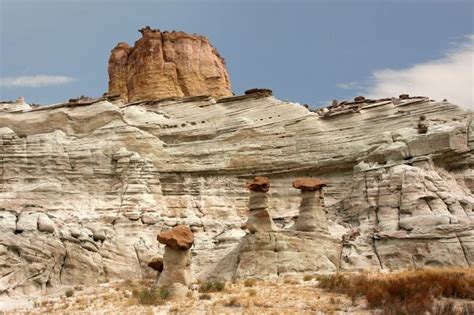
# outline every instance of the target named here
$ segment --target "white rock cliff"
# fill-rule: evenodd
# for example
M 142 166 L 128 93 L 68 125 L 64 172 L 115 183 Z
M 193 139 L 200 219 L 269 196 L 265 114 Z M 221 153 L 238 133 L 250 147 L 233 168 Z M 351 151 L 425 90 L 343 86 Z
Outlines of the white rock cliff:
M 472 112 L 446 102 L 434 102 L 424 98 L 413 98 L 359 104 L 357 112 L 337 111 L 331 115 L 315 113 L 297 104 L 280 101 L 271 96 L 256 93 L 217 101 L 208 97 L 196 97 L 172 101 L 148 101 L 126 104 L 110 99 L 35 108 L 22 106 L 21 110 L 3 110 L 0 114 L 0 289 L 4 294 L 27 293 L 64 284 L 91 284 L 106 280 L 146 276 L 155 272 L 146 265 L 164 249 L 155 241 L 158 233 L 179 224 L 190 225 L 195 236 L 195 246 L 192 250 L 195 277 L 210 277 L 223 257 L 235 250 L 245 233 L 240 226 L 247 221 L 249 193 L 245 185 L 257 175 L 269 176 L 272 188 L 268 193 L 268 209 L 281 233 L 275 237 L 293 242 L 291 227 L 296 220 L 301 200 L 300 192 L 291 186 L 296 177 L 318 177 L 330 183 L 325 189 L 326 214 L 330 236 L 342 242 L 339 266 L 331 265 L 331 269 L 395 269 L 414 266 L 456 265 L 465 266 L 474 264 L 473 193 L 474 188 Z M 284 267 L 278 261 L 278 274 L 298 270 Z M 420 132 L 418 124 L 422 115 L 428 129 Z M 318 241 L 307 241 L 307 248 L 318 247 Z M 255 238 L 261 241 L 266 236 L 256 233 Z M 236 272 L 245 274 L 244 268 Z

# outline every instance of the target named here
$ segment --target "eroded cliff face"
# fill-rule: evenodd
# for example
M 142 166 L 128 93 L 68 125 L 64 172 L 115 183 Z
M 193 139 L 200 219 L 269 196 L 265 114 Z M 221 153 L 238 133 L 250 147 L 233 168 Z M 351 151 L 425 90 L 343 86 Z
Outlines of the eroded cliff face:
M 182 32 L 163 32 L 146 27 L 140 30 L 142 36 L 131 48 L 125 43 L 119 43 L 111 52 L 108 69 L 109 73 L 109 94 L 120 94 L 125 101 L 133 101 L 151 99 L 162 99 L 172 97 L 180 97 L 204 95 L 209 95 L 215 98 L 220 98 L 232 95 L 230 82 L 224 60 L 206 37 L 198 35 L 192 35 Z
M 240 256 L 252 257 L 252 250 L 276 263 L 272 270 L 279 274 L 320 268 L 311 257 L 312 253 L 323 251 L 314 235 L 304 244 L 299 243 L 292 232 L 301 201 L 300 191 L 292 187 L 293 180 L 299 177 L 315 177 L 329 183 L 325 190 L 325 204 L 329 235 L 325 236 L 339 242 L 339 256 L 321 266 L 334 269 L 394 269 L 414 266 L 451 265 L 466 266 L 474 263 L 473 207 L 474 174 L 472 112 L 446 102 L 434 102 L 424 98 L 410 98 L 376 101 L 364 101 L 314 113 L 298 104 L 280 101 L 271 96 L 256 93 L 216 101 L 209 97 L 196 97 L 178 100 L 149 101 L 126 104 L 108 99 L 37 108 L 23 107 L 17 111 L 11 106 L 0 114 L 0 288 L 5 293 L 27 293 L 64 284 L 89 284 L 112 279 L 147 276 L 154 272 L 147 264 L 164 251 L 155 238 L 159 232 L 179 224 L 189 225 L 194 233 L 193 268 L 197 278 L 211 276 L 225 256 L 232 261 L 237 249 Z M 268 210 L 281 232 L 261 246 L 238 245 L 246 233 L 240 228 L 249 215 L 247 183 L 257 175 L 268 176 L 272 186 L 268 192 Z M 292 257 L 298 253 L 302 262 L 308 258 L 308 266 L 291 267 Z M 252 276 L 259 268 L 237 268 L 239 275 Z M 256 235 L 245 238 L 264 240 L 270 236 Z

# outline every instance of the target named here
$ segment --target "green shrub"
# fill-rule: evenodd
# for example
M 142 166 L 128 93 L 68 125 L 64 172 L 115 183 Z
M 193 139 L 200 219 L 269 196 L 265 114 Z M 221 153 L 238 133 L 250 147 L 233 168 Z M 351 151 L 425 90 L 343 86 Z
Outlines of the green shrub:
M 225 283 L 224 282 L 216 281 L 209 281 L 200 285 L 199 290 L 197 290 L 201 293 L 207 293 L 218 292 L 222 291 L 225 287 Z

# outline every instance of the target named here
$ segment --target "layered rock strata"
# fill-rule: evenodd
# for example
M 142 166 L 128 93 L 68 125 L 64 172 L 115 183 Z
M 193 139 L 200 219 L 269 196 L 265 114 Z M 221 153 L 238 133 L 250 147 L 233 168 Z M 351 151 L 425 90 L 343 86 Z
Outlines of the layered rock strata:
M 268 205 L 268 198 L 267 193 L 270 187 L 270 183 L 267 177 L 256 177 L 254 181 L 247 186 L 250 191 L 249 203 L 248 207 L 250 212 L 247 222 L 245 226 L 251 233 L 260 232 L 268 232 L 275 231 L 276 228 L 270 215 L 267 209 Z
M 301 178 L 293 181 L 292 186 L 301 191 L 301 200 L 298 219 L 295 224 L 295 229 L 298 231 L 316 232 L 321 233 L 328 234 L 328 224 L 325 215 L 325 211 L 324 196 L 322 187 L 327 186 L 326 182 L 317 179 Z
M 242 239 L 239 245 L 219 262 L 209 276 L 210 278 L 228 281 L 241 278 L 250 278 L 273 279 L 285 275 L 302 275 L 306 273 L 325 273 L 338 271 L 340 261 L 341 242 L 327 235 L 315 235 L 314 233 L 290 231 L 281 231 L 279 232 L 259 232 L 247 235 Z
M 209 97 L 195 97 L 178 100 L 148 101 L 124 104 L 110 96 L 99 100 L 20 109 L 5 108 L 0 114 L 0 288 L 3 294 L 28 293 L 63 285 L 92 284 L 103 281 L 150 276 L 155 271 L 147 264 L 163 252 L 156 239 L 157 233 L 180 224 L 188 225 L 196 238 L 193 253 L 193 272 L 196 277 L 203 279 L 211 275 L 222 259 L 241 246 L 249 257 L 257 248 L 249 246 L 253 239 L 264 237 L 261 247 L 281 269 L 292 260 L 286 259 L 279 244 L 294 242 L 292 225 L 299 212 L 301 194 L 291 186 L 294 179 L 300 177 L 321 178 L 331 183 L 325 190 L 325 205 L 330 238 L 344 239 L 344 246 L 339 252 L 342 269 L 388 269 L 441 265 L 469 266 L 474 262 L 473 236 L 474 172 L 472 112 L 446 102 L 435 102 L 419 97 L 360 101 L 356 104 L 347 103 L 327 111 L 330 116 L 313 112 L 297 104 L 253 93 L 217 101 Z M 271 182 L 266 209 L 281 232 L 276 237 L 264 232 L 245 235 L 241 228 L 248 218 L 249 194 L 245 186 L 256 174 L 266 175 Z M 309 255 L 320 248 L 320 238 L 304 243 Z M 420 134 L 418 125 L 423 114 L 427 132 Z M 299 232 L 313 239 L 314 232 Z M 303 245 L 298 237 L 294 248 Z M 244 236 L 249 245 L 241 245 Z
M 159 288 L 163 288 L 169 290 L 172 295 L 177 296 L 185 296 L 192 282 L 193 276 L 191 266 L 191 252 L 189 250 L 194 243 L 194 238 L 190 229 L 183 225 L 179 225 L 169 230 L 161 233 L 157 236 L 157 239 L 160 243 L 165 244 L 165 248 L 162 263 L 162 271 L 158 273 L 157 283 L 156 283 Z M 156 267 L 160 267 L 158 263 Z
M 223 59 L 205 36 L 187 34 L 183 32 L 164 32 L 146 27 L 138 31 L 143 35 L 132 48 L 123 42 L 118 43 L 116 47 L 112 49 L 108 67 L 109 77 L 109 85 L 108 94 L 118 94 L 126 101 L 134 101 L 150 99 L 161 99 L 173 97 L 179 98 L 189 96 L 210 95 L 216 98 L 222 98 L 232 95 L 231 86 L 224 59 Z

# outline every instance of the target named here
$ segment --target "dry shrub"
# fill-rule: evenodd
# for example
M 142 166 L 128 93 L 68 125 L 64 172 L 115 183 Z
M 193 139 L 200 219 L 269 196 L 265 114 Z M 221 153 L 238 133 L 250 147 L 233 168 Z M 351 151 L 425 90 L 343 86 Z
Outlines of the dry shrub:
M 463 315 L 469 315 L 474 314 L 474 303 L 469 303 L 464 305 L 463 305 L 461 313 Z
M 253 287 L 257 282 L 257 280 L 253 278 L 248 278 L 250 279 L 246 279 L 244 282 L 244 286 L 247 287 Z
M 237 307 L 241 306 L 240 299 L 239 301 L 238 297 L 235 296 L 231 298 L 225 303 L 225 306 L 230 307 Z
M 134 292 L 133 296 L 138 299 L 139 304 L 146 305 L 159 305 L 161 304 L 170 297 L 170 292 L 166 289 L 150 289 L 144 288 L 144 289 L 137 291 L 139 292 L 135 291 Z
M 328 276 L 318 276 L 319 287 L 326 289 L 333 292 L 343 293 L 349 295 L 353 302 L 359 296 L 364 296 L 368 303 L 369 307 L 374 308 L 381 307 L 386 314 L 420 314 L 428 311 L 432 311 L 435 299 L 440 297 L 474 299 L 474 268 L 440 268 L 438 269 L 426 269 L 394 273 L 389 275 L 381 275 L 371 276 L 367 274 L 348 274 L 338 273 Z
M 311 275 L 305 275 L 303 278 L 304 281 L 309 281 L 313 279 L 315 277 Z
M 211 298 L 211 296 L 209 294 L 205 293 L 203 295 L 202 293 L 199 297 L 200 300 L 210 300 Z
M 216 281 L 207 281 L 209 282 L 205 282 L 200 285 L 198 291 L 201 293 L 207 293 L 218 292 L 223 291 L 225 287 L 225 283 L 224 282 Z
M 436 304 L 433 308 L 432 315 L 449 315 L 456 314 L 456 311 L 454 302 L 451 300 L 447 300 L 445 301 L 440 301 L 442 302 Z
M 72 297 L 74 294 L 74 290 L 72 289 L 68 289 L 67 291 L 66 289 L 65 295 L 67 298 Z
M 286 278 L 284 281 L 285 284 L 298 284 L 298 281 L 295 279 L 290 278 Z
M 247 292 L 249 292 L 249 296 L 256 296 L 257 292 L 255 289 L 251 289 Z

